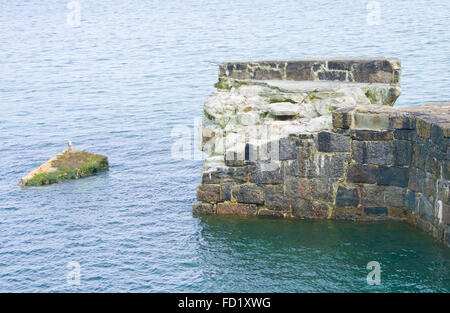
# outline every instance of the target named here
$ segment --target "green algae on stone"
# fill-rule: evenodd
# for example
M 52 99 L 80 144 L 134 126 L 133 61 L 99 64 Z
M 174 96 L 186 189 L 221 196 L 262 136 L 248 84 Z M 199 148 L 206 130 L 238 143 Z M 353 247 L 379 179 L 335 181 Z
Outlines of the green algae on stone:
M 79 150 L 72 149 L 70 150 L 66 150 L 43 164 L 21 179 L 20 186 L 38 186 L 51 184 L 60 182 L 67 179 L 78 179 L 80 178 L 94 175 L 100 172 L 108 170 L 108 160 L 106 156 L 91 153 Z

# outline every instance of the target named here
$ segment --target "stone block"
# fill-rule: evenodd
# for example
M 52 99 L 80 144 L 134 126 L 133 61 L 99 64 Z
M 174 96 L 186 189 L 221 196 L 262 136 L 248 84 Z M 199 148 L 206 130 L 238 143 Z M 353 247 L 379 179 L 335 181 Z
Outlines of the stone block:
M 386 186 L 385 189 L 385 202 L 387 206 L 398 207 L 406 207 L 408 206 L 407 197 L 407 189 L 405 188 L 390 186 Z
M 397 129 L 393 131 L 394 135 L 394 138 L 398 140 L 403 140 L 414 141 L 415 139 L 416 134 L 415 130 L 401 129 Z
M 425 196 L 423 195 L 419 195 L 416 199 L 416 207 L 420 217 L 426 221 L 432 223 L 434 222 L 434 206 L 432 202 Z
M 282 218 L 284 217 L 282 213 L 277 211 L 266 209 L 262 209 L 258 212 L 258 216 L 266 217 L 277 218 Z
M 403 220 L 407 219 L 408 215 L 408 208 L 404 207 L 389 207 L 388 210 L 388 216 L 392 218 L 399 219 L 403 219 Z
M 354 81 L 358 82 L 369 83 L 384 83 L 388 84 L 392 83 L 396 83 L 399 81 L 395 81 L 394 78 L 399 79 L 398 75 L 394 77 L 394 73 L 393 64 L 388 60 L 368 60 L 366 61 L 360 61 L 356 63 L 352 66 L 352 70 Z
M 390 127 L 389 114 L 378 114 L 360 113 L 358 112 L 354 114 L 354 123 L 355 129 L 372 130 L 388 130 Z
M 442 127 L 438 125 L 434 124 L 432 124 L 430 130 L 430 134 L 431 140 L 434 144 L 438 145 L 444 141 L 445 139 L 444 131 Z
M 415 191 L 409 190 L 407 193 L 406 198 L 407 196 L 407 206 L 410 211 L 413 212 L 416 210 L 415 203 L 416 203 L 416 199 L 415 195 L 416 195 Z
M 360 190 L 361 198 L 361 204 L 365 207 L 376 207 L 385 206 L 385 187 L 383 186 L 371 185 L 362 185 L 358 186 L 359 190 Z
M 339 186 L 337 191 L 336 200 L 336 206 L 339 207 L 354 207 L 358 206 L 358 194 L 356 188 L 348 188 L 341 186 Z
M 212 215 L 216 214 L 216 205 L 208 203 L 202 203 L 198 204 L 194 204 L 192 207 L 193 207 L 193 214 L 196 215 Z
M 290 212 L 290 203 L 289 199 L 285 196 L 282 184 L 277 186 L 266 186 L 265 189 L 265 205 L 268 209 L 285 212 Z
M 412 146 L 411 142 L 403 140 L 396 140 L 394 144 L 394 164 L 398 166 L 410 166 L 412 158 Z
M 339 178 L 344 176 L 346 164 L 350 161 L 350 156 L 347 152 L 342 154 L 335 154 L 331 155 L 321 154 L 317 155 L 313 158 L 309 159 L 303 159 L 299 158 L 298 163 L 298 176 L 303 177 L 312 177 Z
M 298 198 L 292 201 L 292 215 L 295 217 L 313 219 L 323 219 L 327 217 L 328 211 L 328 205 L 316 201 L 312 201 L 314 202 Z
M 418 136 L 422 138 L 426 139 L 430 138 L 431 132 L 431 124 L 427 121 L 419 118 L 417 119 L 416 120 L 416 131 Z
M 319 160 L 319 171 L 322 177 L 333 178 L 340 178 L 344 176 L 347 163 L 350 161 L 350 154 L 344 153 L 346 154 L 342 154 L 328 155 L 323 157 L 324 160 L 322 161 Z
M 394 158 L 394 145 L 392 141 L 353 141 L 352 145 L 353 147 L 353 158 L 355 162 L 365 164 L 386 165 L 393 164 Z
M 242 183 L 247 182 L 248 173 L 247 171 L 247 167 L 223 167 L 213 170 L 203 172 L 202 177 L 202 184 L 218 184 L 226 182 L 231 182 Z
M 328 69 L 333 70 L 350 71 L 355 63 L 354 61 L 350 60 L 332 60 L 328 61 Z
M 349 129 L 351 125 L 352 121 L 352 114 L 353 108 L 344 108 L 346 109 L 342 109 L 336 110 L 332 112 L 332 116 L 333 128 L 338 129 Z
M 249 172 L 250 182 L 260 184 L 282 184 L 284 175 L 283 172 L 283 168 L 280 166 L 276 167 L 277 165 L 273 163 L 271 164 L 266 164 L 267 166 L 266 168 L 260 163 L 253 166 L 249 166 Z M 271 170 L 273 166 L 275 169 Z
M 233 167 L 242 167 L 246 165 L 244 157 L 244 154 L 238 153 L 234 151 L 227 151 L 224 156 L 224 161 L 226 166 Z
M 297 197 L 308 200 L 319 200 L 328 202 L 332 202 L 334 195 L 333 188 L 333 184 L 334 180 L 325 178 L 314 178 L 310 179 L 301 179 L 298 182 L 294 181 L 286 185 L 287 192 L 291 193 L 293 197 Z M 293 193 L 294 190 L 298 190 L 298 193 Z
M 313 80 L 312 69 L 312 64 L 311 62 L 299 61 L 291 61 L 293 62 L 288 62 L 286 68 L 286 79 L 289 80 L 300 81 L 309 80 Z
M 425 147 L 425 145 L 418 143 L 413 143 L 412 146 L 412 167 L 417 168 L 423 170 L 425 170 L 425 165 L 428 152 Z
M 216 185 L 211 184 L 207 185 L 202 185 L 198 186 L 197 191 L 197 200 L 203 202 L 207 202 L 214 203 L 219 201 L 220 197 L 220 185 Z
M 450 225 L 450 205 L 443 203 L 442 204 L 443 209 L 442 214 L 442 223 L 445 225 Z
M 279 70 L 273 69 L 257 68 L 254 70 L 253 79 L 258 80 L 281 80 L 282 78 L 282 74 Z
M 354 130 L 352 135 L 352 139 L 362 141 L 386 141 L 394 139 L 393 132 L 389 131 L 387 131 L 365 130 Z
M 365 215 L 372 217 L 384 217 L 388 216 L 388 209 L 385 207 L 364 207 L 364 211 Z
M 355 163 L 357 164 L 350 164 L 347 169 L 347 181 L 353 183 L 363 183 L 372 184 L 376 183 L 376 181 L 377 167 L 373 165 L 367 165 L 361 164 Z
M 330 71 L 323 71 L 318 73 L 318 76 L 319 80 L 338 81 L 346 81 L 347 79 L 347 72 L 345 71 L 334 70 Z
M 425 184 L 425 180 L 426 176 L 424 171 L 415 168 L 411 168 L 409 172 L 409 181 L 408 188 L 413 191 L 423 193 L 425 193 L 426 188 Z
M 383 166 L 379 166 L 377 176 L 377 185 L 383 185 L 403 187 L 407 187 L 409 178 L 409 168 L 390 166 L 392 167 Z
M 245 204 L 228 202 L 224 202 L 222 203 L 218 203 L 217 206 L 217 214 L 220 215 L 230 215 L 251 216 L 256 215 L 257 207 L 255 204 Z
M 334 198 L 334 193 L 333 184 L 335 180 L 321 177 L 323 178 L 316 178 L 308 180 L 310 185 L 311 190 L 312 200 L 319 200 L 327 202 L 332 202 Z M 305 180 L 303 180 L 301 186 L 300 185 L 301 195 L 304 188 L 305 184 Z
M 230 201 L 232 200 L 232 196 L 231 191 L 233 186 L 235 186 L 235 183 L 224 183 L 220 184 L 220 201 Z
M 362 209 L 358 207 L 335 207 L 333 211 L 333 218 L 339 220 L 360 220 L 362 216 Z
M 300 143 L 298 138 L 294 136 L 288 136 L 290 137 L 281 138 L 279 144 L 279 149 L 280 157 L 279 155 L 280 160 L 294 160 L 297 158 L 298 154 L 298 147 Z
M 415 119 L 407 115 L 397 115 L 393 114 L 390 118 L 390 128 L 398 130 L 414 130 L 415 128 Z
M 302 179 L 296 176 L 289 175 L 285 175 L 285 191 L 286 195 L 290 198 L 295 198 L 300 196 L 300 189 L 301 181 Z
M 263 188 L 255 184 L 244 184 L 240 185 L 236 185 L 232 187 L 232 195 L 239 203 L 256 204 L 263 204 L 265 196 Z
M 351 141 L 349 137 L 340 134 L 324 131 L 317 134 L 317 150 L 320 152 L 350 152 L 350 145 Z
M 307 218 L 311 218 L 313 215 L 312 205 L 312 201 L 303 199 L 301 198 L 294 198 L 292 201 L 292 214 L 294 217 Z

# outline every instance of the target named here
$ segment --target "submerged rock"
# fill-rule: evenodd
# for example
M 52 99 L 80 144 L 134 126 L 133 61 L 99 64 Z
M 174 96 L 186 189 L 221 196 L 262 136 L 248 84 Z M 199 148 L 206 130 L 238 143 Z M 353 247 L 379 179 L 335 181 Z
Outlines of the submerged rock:
M 78 179 L 80 178 L 94 175 L 100 172 L 108 170 L 108 160 L 106 156 L 91 153 L 84 151 L 72 149 L 67 149 L 53 158 L 43 164 L 22 178 L 19 184 L 21 186 L 38 186 L 51 184 L 60 182 L 67 179 Z

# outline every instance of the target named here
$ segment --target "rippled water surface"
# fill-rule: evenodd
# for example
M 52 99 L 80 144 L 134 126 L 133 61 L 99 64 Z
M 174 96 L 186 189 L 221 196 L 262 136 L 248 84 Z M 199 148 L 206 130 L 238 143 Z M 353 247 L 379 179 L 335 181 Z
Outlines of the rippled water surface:
M 402 94 L 397 105 L 416 105 L 430 101 L 450 100 L 450 64 L 450 1 L 380 1 L 381 24 L 369 26 L 366 22 L 366 1 L 245 1 L 87 1 L 81 0 L 81 25 L 75 28 L 67 24 L 67 1 L 0 1 L 0 291 L 134 291 L 138 292 L 175 291 L 266 291 L 281 292 L 310 291 L 450 291 L 450 252 L 425 235 L 406 225 L 394 223 L 369 224 L 287 221 L 256 219 L 192 218 L 191 206 L 195 201 L 195 187 L 199 184 L 202 162 L 198 160 L 174 160 L 169 153 L 176 138 L 170 135 L 175 126 L 184 125 L 193 130 L 194 118 L 202 115 L 202 105 L 217 78 L 217 62 L 239 59 L 267 59 L 312 56 L 393 56 L 402 58 Z M 95 177 L 39 188 L 22 188 L 17 186 L 20 177 L 63 149 L 69 137 L 78 148 L 110 156 L 110 171 Z M 381 286 L 368 286 L 366 264 L 373 260 L 381 262 Z M 81 265 L 81 285 L 67 285 L 67 264 L 73 260 Z

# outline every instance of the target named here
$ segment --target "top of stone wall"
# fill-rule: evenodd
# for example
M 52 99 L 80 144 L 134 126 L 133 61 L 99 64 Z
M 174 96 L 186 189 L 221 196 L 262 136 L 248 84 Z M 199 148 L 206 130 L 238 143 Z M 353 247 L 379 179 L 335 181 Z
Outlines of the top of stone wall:
M 241 80 L 281 80 L 304 81 L 335 81 L 365 83 L 379 83 L 399 85 L 401 73 L 401 63 L 399 59 L 395 58 L 309 58 L 307 59 L 298 59 L 263 61 L 243 61 L 223 63 L 219 67 L 219 78 L 231 78 Z

